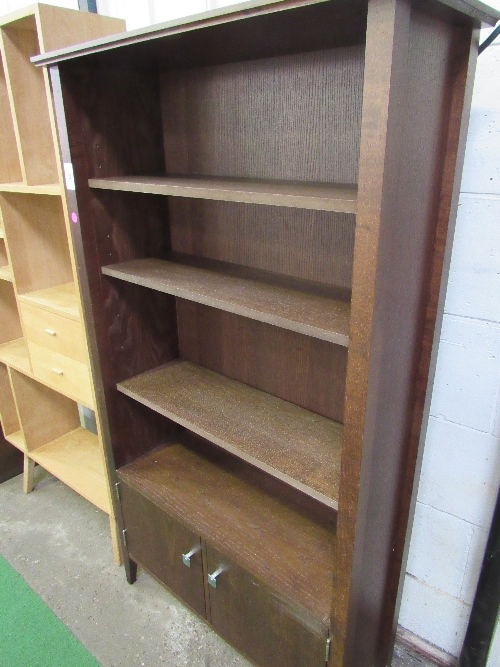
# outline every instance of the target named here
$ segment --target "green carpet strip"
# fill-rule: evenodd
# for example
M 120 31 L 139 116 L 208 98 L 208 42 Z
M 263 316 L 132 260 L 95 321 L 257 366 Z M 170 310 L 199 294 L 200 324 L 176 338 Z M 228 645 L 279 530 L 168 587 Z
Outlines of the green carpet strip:
M 97 661 L 24 581 L 16 571 L 0 556 L 0 667 L 101 667 Z

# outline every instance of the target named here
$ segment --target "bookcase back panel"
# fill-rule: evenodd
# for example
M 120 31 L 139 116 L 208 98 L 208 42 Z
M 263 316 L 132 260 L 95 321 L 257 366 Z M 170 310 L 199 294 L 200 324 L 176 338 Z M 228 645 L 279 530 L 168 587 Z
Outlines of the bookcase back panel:
M 18 182 L 22 182 L 22 175 L 17 146 L 8 95 L 7 83 L 1 55 L 0 56 L 0 154 L 2 157 L 0 161 L 0 183 Z
M 174 251 L 242 265 L 349 289 L 351 285 L 355 228 L 355 216 L 350 214 L 307 210 L 261 205 L 178 198 L 171 197 L 169 205 L 172 247 Z
M 9 247 L 18 293 L 22 294 L 41 289 L 72 282 L 73 278 L 69 249 L 65 228 L 64 216 L 60 197 L 25 194 L 3 193 L 0 198 L 4 224 L 9 240 Z
M 284 329 L 181 299 L 177 299 L 177 316 L 179 336 L 179 351 L 181 357 L 310 410 L 340 422 L 343 418 L 347 348 Z
M 15 296 L 13 284 L 4 280 L 0 280 L 0 344 L 12 341 L 23 336 L 20 319 Z
M 14 397 L 9 377 L 8 368 L 5 364 L 0 364 L 0 417 L 4 434 L 7 436 L 15 433 L 20 430 L 20 426 Z
M 364 46 L 352 47 L 251 61 L 163 74 L 161 78 L 163 125 L 167 173 L 177 173 L 344 183 L 357 183 L 364 59 Z
M 58 181 L 55 150 L 47 100 L 47 96 L 43 71 L 34 67 L 30 61 L 31 57 L 40 53 L 40 49 L 34 15 L 2 28 L 1 33 L 9 82 L 11 88 L 21 145 L 21 149 L 27 182 L 33 185 L 47 183 L 54 183 Z

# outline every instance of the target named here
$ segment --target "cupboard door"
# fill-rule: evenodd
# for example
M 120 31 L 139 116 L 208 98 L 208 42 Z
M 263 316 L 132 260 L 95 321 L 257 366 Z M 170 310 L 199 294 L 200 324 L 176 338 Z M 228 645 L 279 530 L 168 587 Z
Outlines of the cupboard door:
M 205 600 L 202 565 L 201 544 L 200 537 L 193 533 L 170 517 L 156 505 L 122 481 L 120 485 L 120 493 L 123 516 L 126 530 L 126 539 L 128 551 L 131 558 L 146 569 L 201 616 L 205 617 Z
M 206 545 L 210 618 L 213 628 L 232 645 L 251 660 L 261 667 L 324 667 L 327 637 L 328 633 L 327 627 L 322 621 L 300 606 L 282 598 L 279 593 L 260 581 L 209 545 Z M 215 574 L 215 581 L 210 582 L 210 575 Z

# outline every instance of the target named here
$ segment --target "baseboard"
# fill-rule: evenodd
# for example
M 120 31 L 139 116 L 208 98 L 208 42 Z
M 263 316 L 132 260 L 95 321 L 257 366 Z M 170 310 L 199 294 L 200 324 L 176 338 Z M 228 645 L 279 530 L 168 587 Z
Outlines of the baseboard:
M 396 638 L 397 642 L 431 661 L 438 667 L 455 667 L 458 663 L 458 659 L 454 656 L 398 625 Z

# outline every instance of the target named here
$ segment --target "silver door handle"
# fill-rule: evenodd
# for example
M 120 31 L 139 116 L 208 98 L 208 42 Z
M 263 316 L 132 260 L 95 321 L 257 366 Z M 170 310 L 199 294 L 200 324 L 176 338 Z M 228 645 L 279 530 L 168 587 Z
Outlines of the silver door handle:
M 188 567 L 191 567 L 191 559 L 194 555 L 200 551 L 201 551 L 201 546 L 198 545 L 192 549 L 188 553 L 182 554 L 182 560 L 184 564 Z
M 53 336 L 57 336 L 56 331 L 48 328 L 47 328 L 44 330 L 48 335 Z
M 211 574 L 208 574 L 208 583 L 214 588 L 216 588 L 217 584 L 217 577 L 227 569 L 227 568 L 223 566 L 219 566 L 216 571 Z
M 60 376 L 63 376 L 64 374 L 63 370 L 58 369 L 56 368 L 52 368 L 52 371 L 56 374 Z

